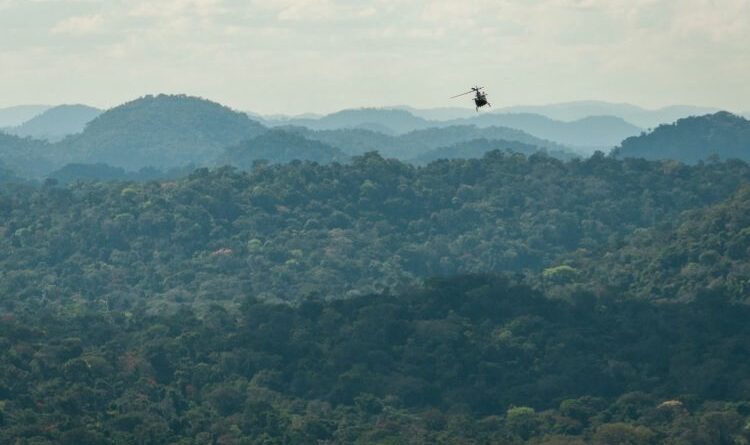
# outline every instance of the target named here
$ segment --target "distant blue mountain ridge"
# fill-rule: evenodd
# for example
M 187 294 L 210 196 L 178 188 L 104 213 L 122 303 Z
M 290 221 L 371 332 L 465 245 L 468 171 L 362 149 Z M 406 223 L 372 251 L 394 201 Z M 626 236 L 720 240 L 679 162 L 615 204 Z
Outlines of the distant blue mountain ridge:
M 284 162 L 307 160 L 321 163 L 342 162 L 370 151 L 378 151 L 384 156 L 410 162 L 424 163 L 432 160 L 461 157 L 471 158 L 496 149 L 530 154 L 540 151 L 562 159 L 589 154 L 596 150 L 609 151 L 620 146 L 619 155 L 665 158 L 694 162 L 715 153 L 724 158 L 728 156 L 744 158 L 745 145 L 730 144 L 732 135 L 745 135 L 745 123 L 727 112 L 711 120 L 689 121 L 668 132 L 663 128 L 647 139 L 639 139 L 653 133 L 618 116 L 596 115 L 568 121 L 530 112 L 479 112 L 458 108 L 423 110 L 400 108 L 369 108 L 344 110 L 324 116 L 304 115 L 295 117 L 250 115 L 201 98 L 178 95 L 144 96 L 104 112 L 84 105 L 15 107 L 15 120 L 24 113 L 31 118 L 0 133 L 0 155 L 4 168 L 19 177 L 41 180 L 56 171 L 67 181 L 77 178 L 154 178 L 178 174 L 189 167 L 212 167 L 227 164 L 250 169 L 256 161 Z M 551 107 L 557 115 L 601 111 L 635 112 L 640 108 L 626 105 L 586 102 Z M 670 107 L 661 113 L 689 113 L 701 111 L 695 107 Z M 685 145 L 692 138 L 690 157 L 669 141 Z M 705 147 L 699 146 L 702 129 L 712 134 Z M 664 150 L 652 146 L 657 139 Z M 723 152 L 718 145 L 727 145 Z
M 475 126 L 480 128 L 495 127 L 504 127 L 520 130 L 536 137 L 574 148 L 583 153 L 588 153 L 598 150 L 608 150 L 627 138 L 641 133 L 642 129 L 618 117 L 608 116 L 591 116 L 571 122 L 555 120 L 538 114 L 528 113 L 475 113 L 467 117 L 444 120 L 430 120 L 416 116 L 409 111 L 402 109 L 387 109 L 364 108 L 340 111 L 317 119 L 307 118 L 303 119 L 295 118 L 276 120 L 265 120 L 266 124 L 272 126 L 283 125 L 300 126 L 316 130 L 367 129 L 387 134 L 397 135 L 425 129 L 458 126 Z
M 28 137 L 47 140 L 52 142 L 61 140 L 67 136 L 82 132 L 87 124 L 101 114 L 102 110 L 92 107 L 84 105 L 60 105 L 46 110 L 18 126 L 12 127 L 6 130 L 7 133 L 22 137 Z
M 0 128 L 6 128 L 20 125 L 52 107 L 51 106 L 45 105 L 21 105 L 4 108 L 0 108 Z

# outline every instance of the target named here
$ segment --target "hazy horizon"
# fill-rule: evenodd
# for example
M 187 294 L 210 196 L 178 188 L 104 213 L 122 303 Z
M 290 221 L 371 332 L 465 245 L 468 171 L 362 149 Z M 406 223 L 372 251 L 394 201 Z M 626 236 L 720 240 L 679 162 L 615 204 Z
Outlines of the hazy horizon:
M 651 109 L 677 104 L 715 107 L 744 113 L 750 106 L 750 92 L 745 80 L 750 62 L 745 46 L 750 37 L 750 0 L 726 0 L 720 6 L 709 0 L 687 0 L 679 3 L 656 0 L 594 0 L 478 1 L 467 5 L 457 1 L 363 0 L 355 3 L 330 0 L 282 0 L 245 2 L 234 0 L 164 0 L 156 6 L 147 2 L 119 0 L 0 0 L 0 98 L 0 107 L 39 103 L 83 103 L 105 109 L 149 93 L 181 93 L 203 97 L 240 109 L 266 114 L 326 113 L 347 108 L 410 105 L 421 108 L 470 106 L 447 98 L 477 84 L 486 86 L 493 105 L 544 104 L 593 99 L 619 103 L 631 103 Z
M 264 117 L 292 117 L 309 115 L 324 116 L 342 111 L 376 109 L 398 109 L 422 111 L 459 109 L 467 111 L 475 111 L 475 108 L 467 104 L 460 104 L 452 106 L 420 107 L 404 103 L 400 104 L 372 105 L 353 105 L 348 107 L 323 111 L 311 111 L 262 113 L 252 109 L 239 108 L 212 98 L 208 97 L 183 93 L 158 93 L 146 93 L 106 106 L 99 106 L 81 101 L 74 101 L 63 103 L 54 103 L 46 102 L 6 104 L 0 105 L 0 110 L 27 107 L 41 107 L 52 108 L 62 106 L 88 106 L 100 109 L 104 111 L 144 97 L 163 94 L 170 95 L 184 95 L 212 101 L 229 107 L 236 111 L 257 114 Z M 615 102 L 593 99 L 581 99 L 562 102 L 548 103 L 528 103 L 504 104 L 499 107 L 487 109 L 482 113 L 504 112 L 518 108 L 552 107 L 589 104 L 631 107 L 636 107 L 648 112 L 653 112 L 671 108 L 713 108 L 738 114 L 749 112 L 744 109 L 727 109 L 716 106 L 706 106 L 684 103 L 669 104 L 658 107 L 650 107 L 635 103 L 625 102 Z

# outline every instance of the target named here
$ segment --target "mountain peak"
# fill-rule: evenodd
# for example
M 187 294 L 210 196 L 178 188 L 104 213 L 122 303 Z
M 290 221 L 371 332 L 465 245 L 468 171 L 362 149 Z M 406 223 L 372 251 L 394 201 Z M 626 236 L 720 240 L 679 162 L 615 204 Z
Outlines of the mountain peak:
M 265 131 L 264 127 L 244 114 L 212 101 L 192 96 L 159 94 L 145 96 L 108 110 L 89 123 L 84 132 L 63 141 L 69 146 L 67 152 L 79 162 L 94 163 L 100 162 L 128 169 L 138 169 L 143 163 L 143 159 L 148 159 L 151 165 L 160 168 L 170 168 L 192 163 L 200 165 L 210 162 L 218 156 L 225 147 L 256 136 Z

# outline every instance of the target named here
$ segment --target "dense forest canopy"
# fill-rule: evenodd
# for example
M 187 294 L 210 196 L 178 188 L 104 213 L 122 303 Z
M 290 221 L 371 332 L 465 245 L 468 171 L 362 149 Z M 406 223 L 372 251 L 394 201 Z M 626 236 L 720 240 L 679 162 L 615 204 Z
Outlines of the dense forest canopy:
M 723 298 L 746 301 L 750 293 L 750 189 L 746 184 L 728 199 L 712 206 L 687 211 L 672 224 L 660 224 L 647 230 L 637 230 L 627 237 L 621 246 L 603 257 L 589 252 L 576 252 L 577 259 L 572 263 L 593 278 L 619 290 L 627 290 L 625 294 L 639 299 L 690 300 L 707 289 Z
M 43 141 L 6 134 L 0 131 L 0 160 L 17 175 L 22 176 L 24 172 L 29 176 L 37 176 L 42 175 L 48 171 L 53 165 L 48 159 L 47 154 L 52 146 Z
M 750 166 L 742 160 L 703 159 L 707 148 L 727 147 L 722 153 L 744 153 L 746 120 L 725 114 L 689 119 L 626 142 L 613 154 L 576 158 L 554 143 L 509 128 L 456 126 L 393 135 L 365 129 L 267 128 L 217 104 L 179 96 L 147 97 L 102 114 L 80 135 L 55 144 L 0 134 L 0 431 L 0 442 L 16 445 L 145 445 L 312 444 L 745 445 L 750 442 L 750 311 Z M 639 159 L 633 147 L 658 140 L 665 153 L 693 142 L 690 161 Z M 27 182 L 17 176 L 32 169 L 42 183 Z M 160 169 L 140 165 L 151 159 Z
M 526 286 L 501 277 L 469 276 L 445 280 L 433 280 L 424 287 L 392 295 L 372 295 L 328 302 L 309 300 L 295 307 L 262 303 L 249 296 L 235 313 L 215 304 L 201 318 L 187 308 L 173 314 L 147 315 L 139 311 L 123 312 L 83 305 L 62 314 L 43 309 L 31 314 L 6 315 L 0 321 L 0 440 L 7 443 L 82 445 L 243 443 L 250 444 L 326 443 L 552 444 L 741 444 L 750 437 L 746 425 L 750 411 L 748 307 L 702 300 L 691 304 L 655 306 L 645 302 L 600 303 L 583 293 L 573 302 L 549 299 Z
M 750 168 L 743 162 L 712 163 L 693 166 L 638 160 L 620 161 L 600 155 L 585 160 L 560 161 L 544 155 L 525 156 L 494 151 L 481 159 L 441 161 L 419 168 L 371 153 L 348 163 L 323 165 L 298 161 L 283 165 L 258 165 L 250 172 L 202 169 L 181 180 L 157 183 L 80 183 L 72 186 L 8 187 L 1 190 L 0 284 L 2 304 L 48 304 L 67 301 L 73 296 L 106 301 L 125 310 L 140 300 L 152 307 L 175 306 L 190 302 L 203 305 L 209 300 L 235 301 L 247 292 L 266 298 L 297 301 L 310 293 L 335 298 L 350 294 L 368 293 L 414 284 L 430 276 L 507 271 L 537 273 L 574 261 L 579 255 L 594 262 L 624 246 L 640 229 L 663 228 L 679 223 L 685 211 L 711 206 L 731 198 L 750 177 Z

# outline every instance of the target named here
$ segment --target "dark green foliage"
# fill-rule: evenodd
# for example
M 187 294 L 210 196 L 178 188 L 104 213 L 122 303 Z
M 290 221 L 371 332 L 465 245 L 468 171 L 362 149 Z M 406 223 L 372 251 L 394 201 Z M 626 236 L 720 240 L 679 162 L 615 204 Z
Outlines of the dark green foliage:
M 75 164 L 68 164 L 61 168 L 49 174 L 48 178 L 57 181 L 61 184 L 67 184 L 79 181 L 147 181 L 173 179 L 189 175 L 195 168 L 193 164 L 180 168 L 175 168 L 165 171 L 159 170 L 152 167 L 146 167 L 142 168 L 136 172 L 128 172 L 121 168 L 114 167 L 104 164 Z
M 14 183 L 23 182 L 23 180 L 17 176 L 13 170 L 9 168 L 0 160 L 0 184 L 9 183 Z
M 715 114 L 681 119 L 671 125 L 661 125 L 650 133 L 626 139 L 613 153 L 617 157 L 624 158 L 633 157 L 649 159 L 673 159 L 688 163 L 694 163 L 714 157 L 722 159 L 733 159 L 750 160 L 750 121 L 727 112 L 720 112 Z
M 647 302 L 601 303 L 584 313 L 570 303 L 545 298 L 542 294 L 506 278 L 479 275 L 437 280 L 397 296 L 377 295 L 327 302 L 308 300 L 295 307 L 262 303 L 250 298 L 234 313 L 213 306 L 199 318 L 190 310 L 156 316 L 91 308 L 68 316 L 44 310 L 28 315 L 6 313 L 0 322 L 0 439 L 5 444 L 18 437 L 62 443 L 203 443 L 211 438 L 219 443 L 382 443 L 387 436 L 397 443 L 538 443 L 545 436 L 547 443 L 624 443 L 655 444 L 677 439 L 689 444 L 741 444 L 750 412 L 744 401 L 750 397 L 750 330 L 747 307 L 722 303 L 708 308 L 699 303 L 655 306 Z
M 11 169 L 21 176 L 30 177 L 38 176 L 47 172 L 52 164 L 46 157 L 51 145 L 45 142 L 33 139 L 14 136 L 0 132 L 0 159 L 7 168 Z
M 219 162 L 247 170 L 251 169 L 256 161 L 264 160 L 273 163 L 286 163 L 296 160 L 317 162 L 323 164 L 337 161 L 342 162 L 348 160 L 348 156 L 338 149 L 315 140 L 308 139 L 298 134 L 279 130 L 271 130 L 255 138 L 245 141 L 238 145 L 227 148 Z
M 0 192 L 0 214 L 3 219 L 0 241 L 0 300 L 4 303 L 66 301 L 74 297 L 90 301 L 109 301 L 115 307 L 145 300 L 151 307 L 189 302 L 235 300 L 245 292 L 292 301 L 313 293 L 328 296 L 367 293 L 415 283 L 426 277 L 479 272 L 512 271 L 538 273 L 555 266 L 580 248 L 599 253 L 639 229 L 675 219 L 685 210 L 711 205 L 729 197 L 749 176 L 750 170 L 745 163 L 721 163 L 691 167 L 632 160 L 620 161 L 599 156 L 565 163 L 542 155 L 528 157 L 492 152 L 480 160 L 440 161 L 420 169 L 369 153 L 347 165 L 298 163 L 275 166 L 261 166 L 246 174 L 227 169 L 199 170 L 187 178 L 171 182 L 139 184 L 115 183 L 84 183 L 73 186 L 11 189 Z
M 716 205 L 687 212 L 675 221 L 647 230 L 640 230 L 629 236 L 622 246 L 602 258 L 600 249 L 576 260 L 579 269 L 587 271 L 588 279 L 596 280 L 627 298 L 683 300 L 692 300 L 698 296 L 747 302 L 750 295 L 750 188 L 744 186 L 729 199 Z
M 496 444 L 644 444 L 745 445 L 750 439 L 750 311 L 747 306 L 750 209 L 750 167 L 742 161 L 701 163 L 691 166 L 672 161 L 619 160 L 601 155 L 564 162 L 542 154 L 524 155 L 490 151 L 482 159 L 437 161 L 420 168 L 368 152 L 348 164 L 297 162 L 281 165 L 258 163 L 249 171 L 198 169 L 185 178 L 156 182 L 78 182 L 63 187 L 51 179 L 42 185 L 4 184 L 0 189 L 0 443 L 23 444 Z M 101 166 L 71 166 L 111 175 L 121 172 Z

